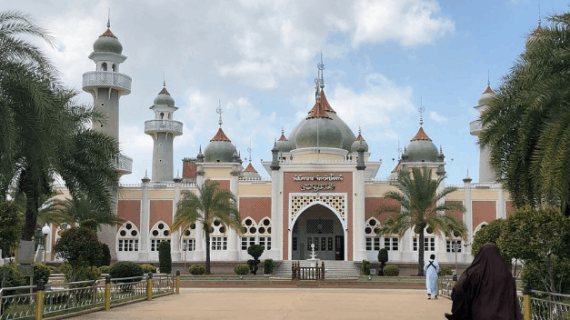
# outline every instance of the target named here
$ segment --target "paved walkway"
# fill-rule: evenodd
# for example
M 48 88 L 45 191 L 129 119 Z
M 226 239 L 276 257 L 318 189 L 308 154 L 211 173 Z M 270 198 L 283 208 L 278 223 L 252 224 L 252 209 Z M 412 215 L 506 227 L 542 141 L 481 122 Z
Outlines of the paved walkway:
M 103 311 L 80 316 L 74 319 L 150 319 L 154 320 L 165 319 L 237 319 L 252 320 L 289 319 L 293 320 L 302 319 L 318 320 L 325 319 L 407 319 L 415 320 L 426 319 L 444 319 L 444 313 L 451 311 L 451 301 L 447 299 L 427 300 L 427 295 L 424 290 L 359 289 L 241 289 L 237 288 L 223 289 L 200 289 L 181 289 L 180 295 L 173 295 L 111 309 L 107 312 Z

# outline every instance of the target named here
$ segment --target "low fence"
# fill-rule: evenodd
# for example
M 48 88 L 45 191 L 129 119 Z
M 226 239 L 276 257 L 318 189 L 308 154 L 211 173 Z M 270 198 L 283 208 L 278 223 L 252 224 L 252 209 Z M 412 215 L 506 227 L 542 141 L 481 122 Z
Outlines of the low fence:
M 176 276 L 163 274 L 155 275 L 151 273 L 145 276 L 125 278 L 111 278 L 107 276 L 105 280 L 74 282 L 70 283 L 44 284 L 41 280 L 37 286 L 26 286 L 6 288 L 0 288 L 0 320 L 25 319 L 40 319 L 88 310 L 110 310 L 111 306 L 141 300 L 152 300 L 152 298 L 174 293 L 179 293 L 180 274 L 178 270 Z
M 318 266 L 318 262 L 315 263 L 315 267 L 301 267 L 299 261 L 292 263 L 292 280 L 325 280 L 325 265 L 324 261 L 320 262 L 322 263 L 320 267 Z
M 532 290 L 528 285 L 522 291 L 518 291 L 517 297 L 519 301 L 519 306 L 524 317 L 524 320 L 570 320 L 570 295 L 566 294 L 552 293 L 536 290 Z M 451 276 L 440 277 L 439 286 L 441 291 L 441 295 L 450 298 L 455 281 L 453 281 Z

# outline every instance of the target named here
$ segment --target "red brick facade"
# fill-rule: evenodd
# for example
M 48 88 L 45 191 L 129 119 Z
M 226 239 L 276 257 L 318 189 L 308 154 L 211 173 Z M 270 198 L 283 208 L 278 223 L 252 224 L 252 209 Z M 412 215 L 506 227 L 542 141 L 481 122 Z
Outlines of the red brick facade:
M 271 218 L 271 197 L 241 197 L 239 200 L 239 208 L 241 220 L 242 220 L 249 216 L 253 219 L 258 223 L 265 217 Z
M 472 204 L 473 219 L 473 223 L 472 227 L 474 231 L 482 222 L 489 223 L 496 219 L 496 201 L 473 201 Z
M 173 200 L 150 200 L 150 218 L 149 231 L 158 221 L 163 221 L 170 227 L 172 224 L 173 204 Z
M 137 228 L 140 228 L 140 220 L 141 200 L 118 200 L 118 216 L 123 219 L 127 221 L 131 221 Z

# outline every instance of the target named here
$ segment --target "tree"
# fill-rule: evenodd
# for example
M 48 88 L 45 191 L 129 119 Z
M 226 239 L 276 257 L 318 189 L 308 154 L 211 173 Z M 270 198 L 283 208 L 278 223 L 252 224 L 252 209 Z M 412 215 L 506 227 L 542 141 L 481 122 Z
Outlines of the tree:
M 383 275 L 383 270 L 385 266 L 386 262 L 388 262 L 389 258 L 388 254 L 388 250 L 385 248 L 381 248 L 378 253 L 377 259 L 381 264 L 380 269 L 378 273 L 378 275 Z
M 0 249 L 3 253 L 7 255 L 14 249 L 15 249 L 20 238 L 23 223 L 22 219 L 17 210 L 17 207 L 11 202 L 0 202 Z
M 117 141 L 109 136 L 89 129 L 88 124 L 93 121 L 104 121 L 102 114 L 94 112 L 92 108 L 76 104 L 73 99 L 77 93 L 62 86 L 58 79 L 56 70 L 37 47 L 22 39 L 21 35 L 36 36 L 53 45 L 54 40 L 45 30 L 38 26 L 27 16 L 21 13 L 9 11 L 0 13 L 0 94 L 0 184 L 0 198 L 5 199 L 11 189 L 26 195 L 26 213 L 22 239 L 31 240 L 34 234 L 42 196 L 51 194 L 55 175 L 59 175 L 65 183 L 71 195 L 89 194 L 90 198 L 105 207 L 112 208 L 112 195 L 115 191 L 118 178 L 114 163 L 119 151 Z
M 101 225 L 103 224 L 115 226 L 121 225 L 125 220 L 113 214 L 110 207 L 102 206 L 100 202 L 94 201 L 85 195 L 78 195 L 69 199 L 61 200 L 57 199 L 53 200 L 53 204 L 58 207 L 59 215 L 63 217 L 68 217 L 69 221 L 65 221 L 71 224 L 75 222 L 81 224 L 89 220 L 88 223 L 92 225 L 95 231 L 99 230 Z
M 553 24 L 549 27 L 542 27 L 531 34 L 527 42 L 525 52 L 521 54 L 509 74 L 505 76 L 496 96 L 489 102 L 489 107 L 481 116 L 483 130 L 480 136 L 481 147 L 490 147 L 491 164 L 513 199 L 516 207 L 528 205 L 538 208 L 544 203 L 559 206 L 566 216 L 570 216 L 570 116 L 570 93 L 567 89 L 567 84 L 570 80 L 570 58 L 570 14 L 566 13 L 548 18 Z
M 206 274 L 210 274 L 210 234 L 213 229 L 214 221 L 218 221 L 225 228 L 230 228 L 235 229 L 239 234 L 241 230 L 240 216 L 234 195 L 228 190 L 221 190 L 218 183 L 206 180 L 202 187 L 198 187 L 198 195 L 187 191 L 183 192 L 182 200 L 178 204 L 172 229 L 176 230 L 180 228 L 186 229 L 198 221 L 202 224 L 204 233 L 206 240 Z
M 419 277 L 424 275 L 424 231 L 428 226 L 436 232 L 440 231 L 447 236 L 455 235 L 465 238 L 467 234 L 466 228 L 462 221 L 452 216 L 438 213 L 447 210 L 456 210 L 465 211 L 464 205 L 457 203 L 447 203 L 437 204 L 447 195 L 458 190 L 453 187 L 447 187 L 438 193 L 438 188 L 445 178 L 441 176 L 436 179 L 432 179 L 432 170 L 424 168 L 412 168 L 410 172 L 401 170 L 396 181 L 392 183 L 400 192 L 391 191 L 384 194 L 384 198 L 398 201 L 399 206 L 384 206 L 378 211 L 378 215 L 385 213 L 391 213 L 396 215 L 387 218 L 377 230 L 378 235 L 397 234 L 401 236 L 410 228 L 419 235 L 418 248 L 419 252 L 418 271 Z
M 560 292 L 564 289 L 570 289 L 570 245 L 570 220 L 561 213 L 559 209 L 550 207 L 542 207 L 537 209 L 527 206 L 521 209 L 517 209 L 515 213 L 508 217 L 496 245 L 508 255 L 523 261 L 524 267 L 523 276 L 528 279 L 530 278 L 537 279 L 540 285 L 539 289 L 550 292 Z
M 161 273 L 171 274 L 172 270 L 172 262 L 171 251 L 170 242 L 166 241 L 161 241 L 159 244 L 158 248 L 159 254 L 159 268 Z
M 69 279 L 72 282 L 76 280 L 78 273 L 80 273 L 82 269 L 92 266 L 97 266 L 102 258 L 103 254 L 101 245 L 97 238 L 95 231 L 90 228 L 84 227 L 75 227 L 62 232 L 61 237 L 56 243 L 54 247 L 54 250 L 57 256 L 68 262 L 72 269 Z
M 474 258 L 480 250 L 481 246 L 489 242 L 496 244 L 498 248 L 503 259 L 509 268 L 513 267 L 512 266 L 512 261 L 513 257 L 508 255 L 497 243 L 502 233 L 506 223 L 506 220 L 500 219 L 496 219 L 480 229 L 475 235 L 473 239 L 471 254 Z M 516 269 L 514 274 L 516 278 Z
M 260 262 L 259 257 L 263 254 L 264 250 L 264 248 L 260 245 L 250 245 L 247 250 L 248 254 L 252 256 L 254 258 L 247 261 L 249 267 L 252 272 L 255 276 L 258 269 L 258 265 Z

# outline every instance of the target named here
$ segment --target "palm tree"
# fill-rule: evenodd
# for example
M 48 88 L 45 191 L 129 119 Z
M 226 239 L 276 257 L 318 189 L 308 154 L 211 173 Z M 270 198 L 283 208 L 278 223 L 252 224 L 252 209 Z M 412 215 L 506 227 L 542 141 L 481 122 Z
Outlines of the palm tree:
M 53 40 L 46 31 L 39 27 L 27 16 L 18 12 L 8 12 L 0 13 L 0 115 L 0 197 L 5 199 L 9 192 L 16 191 L 26 195 L 26 216 L 22 239 L 31 241 L 35 229 L 42 196 L 52 194 L 54 177 L 59 176 L 65 183 L 72 197 L 88 194 L 91 200 L 96 202 L 107 211 L 112 207 L 112 201 L 118 180 L 114 162 L 119 151 L 117 141 L 113 138 L 88 128 L 89 122 L 102 120 L 103 116 L 87 106 L 77 105 L 73 99 L 77 93 L 62 86 L 57 78 L 57 71 L 38 48 L 21 39 L 20 35 L 38 36 L 53 45 Z
M 206 241 L 206 274 L 210 274 L 210 233 L 212 232 L 214 222 L 217 221 L 227 228 L 232 228 L 241 233 L 240 215 L 236 204 L 236 200 L 233 194 L 228 190 L 221 190 L 218 183 L 206 180 L 202 187 L 198 187 L 198 195 L 188 191 L 183 192 L 182 200 L 179 201 L 172 229 L 176 230 L 182 227 L 183 231 L 198 221 L 202 223 Z
M 551 26 L 537 28 L 528 38 L 525 52 L 521 54 L 509 74 L 503 77 L 503 82 L 496 97 L 490 102 L 489 107 L 480 117 L 484 128 L 480 136 L 480 145 L 490 147 L 492 165 L 518 207 L 530 205 L 536 208 L 543 204 L 558 205 L 566 215 L 570 217 L 570 127 L 570 93 L 567 85 L 570 80 L 570 13 L 550 17 Z
M 125 220 L 115 215 L 107 208 L 101 207 L 99 203 L 91 200 L 88 196 L 85 195 L 63 200 L 57 199 L 52 199 L 52 205 L 57 208 L 56 213 L 57 216 L 66 218 L 66 222 L 70 224 L 76 223 L 80 224 L 88 222 L 93 225 L 94 230 L 100 229 L 100 225 L 106 225 L 117 226 L 123 224 Z
M 429 227 L 435 232 L 440 231 L 448 237 L 452 235 L 465 238 L 467 234 L 466 228 L 462 221 L 452 216 L 438 213 L 447 210 L 456 210 L 465 211 L 464 205 L 457 203 L 449 203 L 437 204 L 447 195 L 458 189 L 453 187 L 447 187 L 438 193 L 438 189 L 445 177 L 441 176 L 436 180 L 432 179 L 432 170 L 424 168 L 411 168 L 411 176 L 409 171 L 400 171 L 397 179 L 393 184 L 401 192 L 391 191 L 384 194 L 384 198 L 395 200 L 400 204 L 396 206 L 383 206 L 377 214 L 391 213 L 396 215 L 387 218 L 377 230 L 378 235 L 397 234 L 401 237 L 409 228 L 413 228 L 415 234 L 419 234 L 419 241 L 418 248 L 419 252 L 418 271 L 419 276 L 424 276 L 424 230 Z

